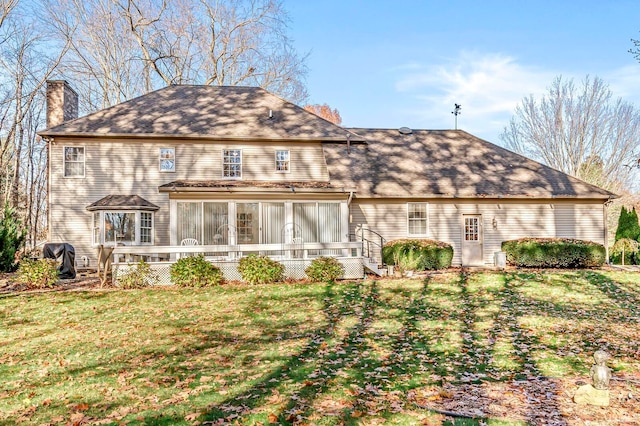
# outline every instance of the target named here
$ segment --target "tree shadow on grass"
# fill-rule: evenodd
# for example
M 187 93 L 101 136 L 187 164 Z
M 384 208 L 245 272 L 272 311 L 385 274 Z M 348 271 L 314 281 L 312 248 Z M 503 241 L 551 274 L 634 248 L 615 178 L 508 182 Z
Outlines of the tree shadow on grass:
M 551 421 L 555 424 L 565 424 L 558 407 L 553 380 L 545 376 L 533 348 L 547 347 L 551 351 L 562 349 L 541 341 L 541 334 L 533 334 L 522 320 L 529 316 L 542 315 L 562 319 L 586 319 L 597 312 L 598 307 L 577 308 L 528 296 L 520 290 L 521 280 L 517 274 L 506 274 L 503 285 L 478 293 L 469 285 L 470 275 L 461 273 L 454 291 L 433 286 L 429 277 L 420 284 L 390 288 L 376 282 L 325 286 L 321 310 L 322 322 L 300 334 L 296 328 L 297 322 L 275 318 L 271 326 L 267 315 L 255 323 L 264 328 L 262 334 L 236 335 L 223 329 L 207 331 L 200 342 L 195 342 L 168 355 L 159 350 L 144 355 L 157 369 L 168 368 L 167 374 L 181 378 L 200 373 L 188 365 L 188 361 L 199 353 L 219 347 L 230 348 L 255 346 L 258 350 L 266 344 L 293 342 L 298 347 L 296 351 L 274 355 L 275 367 L 266 366 L 249 378 L 233 372 L 235 361 L 250 364 L 264 362 L 266 358 L 258 353 L 231 354 L 210 361 L 226 363 L 222 374 L 230 385 L 228 395 L 219 394 L 220 387 L 213 387 L 194 400 L 187 399 L 178 403 L 203 406 L 200 401 L 214 401 L 199 420 L 244 423 L 272 421 L 283 424 L 317 420 L 322 413 L 332 417 L 325 424 L 358 424 L 365 415 L 388 420 L 407 410 L 417 410 L 420 416 L 429 412 L 413 406 L 407 395 L 416 389 L 427 386 L 441 387 L 445 376 L 447 383 L 459 388 L 476 385 L 476 396 L 485 396 L 482 386 L 488 383 L 502 383 L 516 386 L 524 396 L 528 422 Z M 166 425 L 185 422 L 184 417 L 162 407 L 153 412 L 141 410 L 138 416 L 144 424 Z M 616 283 L 604 283 L 604 291 L 617 295 L 626 306 L 629 301 Z M 512 365 L 496 365 L 496 358 L 503 355 L 502 343 L 509 344 Z M 542 397 L 546 407 L 544 420 L 536 410 Z M 117 374 L 124 366 L 115 364 L 106 374 Z M 452 424 L 478 424 L 473 420 L 454 420 Z M 337 401 L 331 408 L 323 405 L 329 399 Z M 180 329 L 189 321 L 172 325 Z M 499 304 L 496 311 L 491 310 L 493 304 Z M 582 366 L 571 365 L 576 372 Z M 156 361 L 164 355 L 167 361 Z M 492 325 L 486 328 L 485 320 Z

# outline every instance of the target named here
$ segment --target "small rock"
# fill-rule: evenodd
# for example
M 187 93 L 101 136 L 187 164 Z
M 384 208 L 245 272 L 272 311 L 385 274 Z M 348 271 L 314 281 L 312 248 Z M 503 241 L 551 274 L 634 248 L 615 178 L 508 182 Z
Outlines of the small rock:
M 609 390 L 605 390 L 595 389 L 591 384 L 587 384 L 579 387 L 575 394 L 573 399 L 576 404 L 587 404 L 591 405 L 604 407 L 609 406 L 610 401 Z

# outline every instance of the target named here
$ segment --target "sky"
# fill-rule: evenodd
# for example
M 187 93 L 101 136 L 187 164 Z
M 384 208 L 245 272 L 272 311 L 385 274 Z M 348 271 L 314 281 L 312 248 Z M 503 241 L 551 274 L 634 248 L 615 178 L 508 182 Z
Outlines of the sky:
M 543 1 L 521 0 L 500 1 L 484 0 L 433 1 L 403 0 L 283 0 L 290 17 L 290 34 L 299 53 L 308 54 L 307 86 L 311 103 L 327 104 L 338 110 L 346 127 L 452 129 L 455 125 L 453 111 L 455 102 L 462 105 L 457 127 L 494 143 L 501 144 L 500 135 L 508 124 L 517 105 L 527 96 L 532 95 L 539 99 L 557 76 L 581 82 L 588 76 L 602 78 L 609 86 L 615 98 L 622 98 L 640 109 L 640 64 L 628 50 L 634 47 L 631 38 L 640 39 L 640 0 L 563 0 Z

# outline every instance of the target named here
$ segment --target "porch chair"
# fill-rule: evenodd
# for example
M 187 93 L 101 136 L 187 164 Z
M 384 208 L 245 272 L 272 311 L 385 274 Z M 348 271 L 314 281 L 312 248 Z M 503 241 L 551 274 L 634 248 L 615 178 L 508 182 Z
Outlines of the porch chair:
M 295 237 L 291 238 L 290 243 L 291 244 L 295 245 L 294 251 L 293 249 L 291 253 L 291 254 L 293 258 L 303 258 L 304 256 L 304 241 L 302 237 Z
M 193 238 L 186 238 L 182 240 L 180 245 L 183 246 L 195 246 L 199 245 L 199 243 L 197 239 Z M 178 257 L 193 255 L 193 253 L 181 253 Z

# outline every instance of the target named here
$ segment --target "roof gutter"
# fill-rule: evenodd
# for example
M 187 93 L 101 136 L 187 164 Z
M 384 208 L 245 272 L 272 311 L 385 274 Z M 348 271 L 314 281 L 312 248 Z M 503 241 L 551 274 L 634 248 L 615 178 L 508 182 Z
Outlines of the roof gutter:
M 99 133 L 77 132 L 50 132 L 45 130 L 36 133 L 46 140 L 55 137 L 78 137 L 97 138 L 104 139 L 108 138 L 129 139 L 172 139 L 179 138 L 183 140 L 233 141 L 238 142 L 306 142 L 310 141 L 317 142 L 323 142 L 344 143 L 348 144 L 357 143 L 365 144 L 366 140 L 359 136 L 353 134 L 349 134 L 345 136 L 323 137 L 279 137 L 233 136 L 222 136 L 195 134 L 167 134 L 145 133 L 132 134 L 128 133 Z

